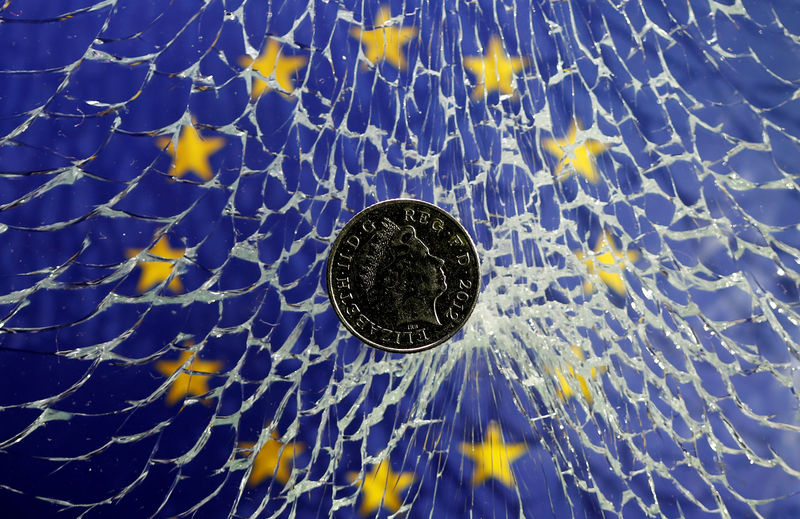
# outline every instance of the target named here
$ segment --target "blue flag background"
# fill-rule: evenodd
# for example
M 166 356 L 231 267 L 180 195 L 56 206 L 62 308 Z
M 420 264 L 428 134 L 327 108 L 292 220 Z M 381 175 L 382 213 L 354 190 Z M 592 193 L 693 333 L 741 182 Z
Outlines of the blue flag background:
M 0 8 L 0 515 L 13 518 L 345 517 L 793 517 L 800 514 L 800 326 L 798 286 L 800 279 L 800 9 L 794 0 L 656 0 L 300 1 L 13 0 Z M 425 200 L 446 209 L 464 224 L 480 250 L 483 291 L 468 325 L 445 345 L 413 356 L 386 354 L 361 344 L 343 329 L 328 302 L 323 271 L 335 235 L 355 213 L 376 202 L 399 196 Z

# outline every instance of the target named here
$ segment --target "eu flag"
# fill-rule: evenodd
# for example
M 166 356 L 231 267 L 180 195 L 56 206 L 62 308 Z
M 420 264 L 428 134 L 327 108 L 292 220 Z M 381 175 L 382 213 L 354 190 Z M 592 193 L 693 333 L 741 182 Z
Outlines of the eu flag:
M 9 0 L 0 7 L 0 514 L 10 518 L 470 517 L 747 518 L 800 516 L 800 46 L 800 7 L 795 0 L 306 0 L 63 0 Z M 445 209 L 465 226 L 479 250 L 483 290 L 468 325 L 448 342 L 424 353 L 402 355 L 373 350 L 347 333 L 330 307 L 324 277 L 327 254 L 340 229 L 359 211 L 379 201 L 400 197 L 424 200 Z

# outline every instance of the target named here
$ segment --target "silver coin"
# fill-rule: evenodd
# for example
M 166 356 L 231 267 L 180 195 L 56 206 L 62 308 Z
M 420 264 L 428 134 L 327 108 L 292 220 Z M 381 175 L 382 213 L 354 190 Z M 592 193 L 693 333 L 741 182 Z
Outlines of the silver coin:
M 465 324 L 473 309 L 480 291 L 480 275 L 478 257 L 474 244 L 461 224 L 445 211 L 429 203 L 408 199 L 394 199 L 373 205 L 360 212 L 346 224 L 334 242 L 328 258 L 327 273 L 328 294 L 336 314 L 348 330 L 366 344 L 387 351 L 399 353 L 419 352 L 441 344 L 451 337 Z

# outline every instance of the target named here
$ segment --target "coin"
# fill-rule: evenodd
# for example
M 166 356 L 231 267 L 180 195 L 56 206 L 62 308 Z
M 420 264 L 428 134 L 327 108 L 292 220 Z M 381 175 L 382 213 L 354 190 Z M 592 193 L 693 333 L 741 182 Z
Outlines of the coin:
M 479 261 L 474 244 L 461 224 L 445 211 L 429 203 L 408 199 L 395 199 L 378 203 L 361 211 L 346 224 L 334 242 L 328 258 L 327 279 L 328 294 L 336 314 L 348 330 L 366 344 L 384 350 L 397 353 L 419 352 L 441 344 L 450 338 L 465 324 L 475 305 L 480 289 Z

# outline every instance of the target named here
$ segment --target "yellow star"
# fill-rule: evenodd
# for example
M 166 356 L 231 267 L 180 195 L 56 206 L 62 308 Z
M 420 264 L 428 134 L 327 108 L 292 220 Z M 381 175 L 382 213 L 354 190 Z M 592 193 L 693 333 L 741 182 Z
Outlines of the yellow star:
M 602 265 L 616 265 L 622 271 L 626 270 L 624 260 L 627 256 L 628 262 L 634 262 L 638 260 L 640 255 L 635 251 L 628 251 L 624 254 L 616 246 L 612 236 L 606 232 L 597 242 L 591 255 L 587 255 L 582 250 L 574 251 L 578 259 L 583 261 L 591 275 L 597 275 L 602 281 L 619 295 L 625 295 L 626 289 L 622 274 L 605 270 Z M 591 282 L 587 280 L 584 284 L 584 291 L 588 294 L 594 292 L 595 288 Z
M 172 383 L 167 395 L 166 403 L 171 406 L 187 395 L 203 395 L 209 392 L 208 383 L 210 376 L 219 372 L 223 368 L 223 363 L 219 361 L 202 361 L 196 358 L 196 353 L 189 351 L 183 351 L 179 359 L 174 361 L 158 361 L 155 366 L 158 371 L 166 377 L 170 376 L 178 370 L 183 370 Z M 188 361 L 191 361 L 185 369 L 184 366 Z
M 241 66 L 246 67 L 250 66 L 264 78 L 267 78 L 274 74 L 275 79 L 284 92 L 280 92 L 288 99 L 292 93 L 295 89 L 292 77 L 300 68 L 306 65 L 308 58 L 301 56 L 280 55 L 281 47 L 277 40 L 270 39 L 262 53 L 255 61 L 248 56 L 241 56 L 238 61 Z M 255 79 L 252 86 L 251 98 L 256 99 L 270 89 L 265 80 Z
M 256 486 L 267 478 L 273 478 L 282 484 L 286 484 L 290 477 L 294 458 L 305 450 L 305 444 L 298 442 L 294 442 L 286 444 L 280 442 L 277 431 L 273 431 L 270 438 L 261 448 L 253 460 L 253 468 L 247 482 L 248 486 L 252 487 Z M 238 445 L 241 450 L 252 452 L 256 444 L 252 442 L 240 442 Z
M 526 58 L 516 57 L 509 57 L 506 53 L 498 36 L 492 36 L 486 54 L 482 56 L 465 57 L 464 62 L 465 67 L 475 76 L 477 84 L 473 90 L 472 99 L 477 100 L 482 98 L 489 93 L 495 91 L 510 95 L 514 93 L 512 82 L 515 73 L 521 70 L 526 62 Z
M 349 472 L 348 477 L 352 483 L 361 485 L 362 498 L 359 512 L 362 516 L 366 516 L 374 510 L 378 510 L 381 506 L 393 513 L 398 511 L 402 503 L 400 493 L 411 485 L 414 481 L 413 473 L 409 472 L 394 473 L 388 461 L 384 460 L 367 473 L 362 482 L 358 478 L 358 472 Z
M 138 261 L 137 265 L 141 268 L 142 272 L 138 282 L 137 288 L 138 292 L 142 293 L 167 279 L 170 275 L 176 264 L 172 261 L 157 261 L 146 259 Z M 184 249 L 172 249 L 165 235 L 148 251 L 152 255 L 166 260 L 170 260 L 180 258 L 184 256 Z M 168 286 L 174 293 L 180 293 L 183 289 L 182 282 L 178 276 L 174 276 Z M 144 249 L 127 249 L 126 256 L 130 258 L 138 255 Z
M 509 487 L 514 486 L 514 477 L 510 465 L 528 451 L 527 445 L 523 443 L 513 444 L 504 444 L 499 426 L 493 422 L 489 425 L 485 438 L 482 443 L 462 443 L 460 447 L 461 453 L 471 458 L 476 464 L 471 482 L 475 487 L 490 478 L 494 478 Z
M 205 181 L 212 179 L 213 175 L 208 158 L 225 145 L 225 139 L 221 137 L 203 139 L 193 125 L 188 125 L 182 127 L 176 148 L 174 141 L 168 137 L 161 137 L 157 139 L 157 145 L 162 149 L 166 147 L 173 160 L 168 174 L 178 178 L 183 177 L 188 171 L 192 171 Z
M 365 54 L 367 59 L 371 64 L 376 65 L 381 61 L 385 60 L 401 71 L 406 69 L 406 60 L 402 48 L 417 35 L 417 28 L 411 27 L 385 26 L 391 20 L 391 13 L 389 7 L 384 6 L 379 10 L 373 25 L 376 29 L 364 30 L 356 27 L 350 28 L 350 35 L 354 38 L 359 39 L 365 47 Z
M 592 183 L 597 183 L 599 179 L 594 157 L 606 151 L 608 147 L 597 140 L 586 139 L 577 144 L 577 131 L 580 127 L 574 120 L 570 126 L 567 137 L 562 139 L 554 139 L 548 138 L 544 140 L 543 145 L 545 149 L 559 160 L 556 170 L 555 175 L 559 174 L 565 166 L 571 166 L 575 169 L 567 172 L 558 179 L 563 181 L 576 171 Z
M 555 371 L 559 386 L 558 395 L 562 400 L 566 400 L 575 396 L 575 392 L 573 386 L 564 374 L 559 370 Z M 585 377 L 579 374 L 576 374 L 572 365 L 568 365 L 567 368 L 571 379 L 577 380 L 581 393 L 589 404 L 593 404 L 593 396 L 590 391 Z M 584 361 L 585 357 L 583 351 L 575 345 L 571 347 L 573 353 L 580 361 Z M 590 373 L 591 378 L 597 378 L 597 368 L 591 368 Z M 605 372 L 605 368 L 601 368 L 600 372 Z

